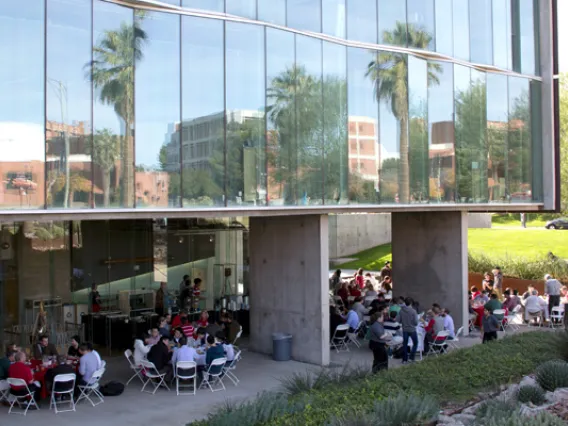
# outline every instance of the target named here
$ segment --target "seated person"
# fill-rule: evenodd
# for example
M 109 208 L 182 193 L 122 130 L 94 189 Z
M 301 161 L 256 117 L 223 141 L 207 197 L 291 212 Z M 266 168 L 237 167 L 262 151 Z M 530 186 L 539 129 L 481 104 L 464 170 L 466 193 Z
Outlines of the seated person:
M 502 309 L 502 305 L 500 301 L 498 299 L 498 295 L 495 293 L 491 293 L 490 300 L 484 305 L 484 309 L 486 309 L 490 311 L 491 312 Z
M 330 305 L 330 339 L 334 337 L 333 336 L 338 325 L 345 323 L 345 319 L 343 317 L 336 306 Z
M 234 343 L 241 328 L 240 324 L 234 319 L 230 313 L 226 313 L 225 317 L 226 325 L 225 332 L 228 342 Z
M 222 346 L 224 350 L 225 356 L 227 359 L 227 364 L 231 363 L 234 359 L 235 357 L 235 353 L 234 346 L 230 343 L 223 340 L 221 340 L 224 336 L 220 335 L 217 337 L 219 340 L 223 341 Z
M 397 315 L 401 309 L 405 304 L 405 298 L 403 297 L 398 297 L 400 298 L 395 298 L 393 299 L 393 303 L 389 308 L 389 315 L 390 313 L 391 312 L 395 312 Z
M 208 347 L 206 351 L 206 365 L 209 366 L 212 362 L 212 361 L 216 359 L 225 357 L 225 354 L 223 346 L 221 342 L 218 338 L 211 336 L 207 336 L 207 343 Z
M 184 335 L 183 332 L 181 328 L 176 328 L 173 332 L 172 342 L 174 347 L 178 347 L 180 346 L 181 338 L 185 336 Z
M 361 291 L 356 283 L 354 283 L 349 289 L 349 295 L 356 298 L 361 297 Z
M 392 287 L 389 279 L 389 282 L 384 282 L 383 285 L 383 290 L 382 294 L 384 295 L 385 300 L 392 300 Z
M 206 326 L 206 334 L 216 336 L 218 333 L 220 331 L 224 333 L 220 320 L 218 320 Z
M 358 315 L 356 311 L 351 308 L 348 312 L 346 318 L 346 322 L 349 326 L 349 333 L 353 333 L 354 331 L 358 329 L 360 320 Z
M 344 304 L 346 304 L 348 300 L 349 294 L 350 296 L 349 292 L 348 283 L 344 281 L 344 283 L 343 281 L 340 288 L 335 295 L 340 296 Z
M 34 393 L 34 398 L 38 404 L 42 396 L 40 394 L 41 384 L 34 380 L 32 369 L 28 366 L 26 364 L 27 357 L 25 353 L 20 351 L 16 353 L 14 357 L 15 361 L 8 369 L 8 377 L 11 378 L 21 379 L 25 381 L 30 392 Z M 24 386 L 11 386 L 11 394 L 18 396 L 28 394 Z
M 200 327 L 207 327 L 209 324 L 209 315 L 207 311 L 203 311 L 200 316 L 200 318 L 197 322 L 197 326 Z
M 160 335 L 170 337 L 170 326 L 167 321 L 166 317 L 161 317 L 159 321 L 159 325 L 158 330 Z
M 206 339 L 208 334 L 206 330 L 206 328 L 202 327 L 197 328 L 196 337 L 194 344 L 197 347 L 201 347 L 206 345 L 207 343 L 207 339 Z
M 546 320 L 549 318 L 548 305 L 545 301 L 538 296 L 538 291 L 533 289 L 530 296 L 524 301 L 525 312 L 524 317 L 525 321 L 529 321 L 530 317 L 534 317 L 540 315 Z
M 187 345 L 187 338 L 182 336 L 180 343 L 180 347 L 173 352 L 172 359 L 172 365 L 175 366 L 178 362 L 191 361 L 195 361 L 197 354 L 196 350 L 194 348 Z
M 10 367 L 15 361 L 15 356 L 17 352 L 12 350 L 13 349 L 8 349 L 6 352 L 6 356 L 0 359 L 0 380 L 4 380 L 9 377 L 8 376 L 8 371 Z
M 369 309 L 365 308 L 362 302 L 363 301 L 362 297 L 357 297 L 354 302 L 352 308 L 357 314 L 359 318 L 359 321 L 363 321 L 364 317 L 368 313 Z
M 45 374 L 45 383 L 48 390 L 52 390 L 54 379 L 57 375 L 71 374 L 75 375 L 76 371 L 72 366 L 66 363 L 66 357 L 61 355 L 57 356 L 57 366 L 53 368 L 47 370 Z M 54 391 L 59 392 L 67 391 L 72 389 L 71 381 L 67 383 L 58 383 L 57 388 L 53 389 Z
M 518 301 L 515 297 L 511 295 L 511 293 L 510 289 L 506 289 L 504 293 L 504 301 L 502 305 L 502 308 L 506 309 L 510 312 L 518 305 Z
M 91 380 L 94 373 L 102 368 L 102 363 L 99 355 L 93 349 L 92 345 L 89 343 L 84 343 L 80 345 L 79 350 L 81 355 L 79 367 L 79 374 L 77 380 L 77 385 L 84 385 L 89 384 Z
M 442 315 L 444 322 L 444 329 L 449 332 L 449 334 L 448 339 L 453 340 L 455 337 L 455 328 L 454 321 L 451 315 L 450 314 L 450 310 L 446 308 L 442 310 Z
M 77 358 L 80 356 L 79 351 L 80 342 L 80 338 L 77 334 L 71 338 L 70 346 L 67 353 L 68 356 Z
M 494 282 L 490 273 L 486 272 L 484 275 L 484 278 L 482 282 L 482 288 L 490 295 L 493 291 Z
M 485 305 L 489 300 L 489 296 L 488 298 L 487 293 L 484 289 L 478 296 L 473 299 L 474 303 L 474 304 L 481 305 Z
M 195 328 L 194 327 L 187 317 L 182 317 L 181 322 L 182 320 L 182 323 L 181 328 L 185 337 L 189 339 L 194 337 Z
M 396 321 L 397 316 L 397 312 L 391 311 L 389 311 L 389 318 L 387 322 L 386 320 L 383 324 L 384 329 L 391 332 L 393 336 L 402 336 L 402 325 Z
M 535 290 L 534 287 L 529 285 L 527 288 L 527 290 L 522 296 L 522 301 L 524 301 L 531 296 L 533 291 Z
M 158 328 L 152 328 L 150 331 L 150 335 L 148 339 L 148 344 L 153 345 L 155 345 L 159 341 L 161 336 L 160 335 Z
M 42 335 L 38 340 L 38 342 L 34 345 L 33 350 L 33 355 L 34 359 L 38 360 L 42 360 L 44 356 L 57 356 L 58 354 L 56 347 L 53 344 L 49 343 L 48 336 Z
M 471 299 L 473 300 L 477 298 L 477 297 L 481 295 L 481 293 L 476 286 L 472 286 L 471 289 Z
M 150 338 L 149 334 L 144 332 L 140 337 L 134 341 L 134 351 L 133 356 L 135 365 L 140 365 L 142 360 L 146 360 L 149 352 L 152 346 L 149 342 L 150 342 Z
M 183 310 L 172 320 L 171 327 L 173 329 L 180 327 L 181 327 L 181 319 L 185 317 L 187 318 L 187 311 Z
M 169 340 L 166 336 L 162 336 L 157 344 L 153 345 L 148 353 L 147 358 L 149 362 L 153 363 L 157 370 L 161 373 L 166 373 L 166 381 L 170 381 L 172 377 L 172 367 L 170 363 L 171 357 L 172 355 L 170 351 L 169 344 Z M 181 345 L 177 350 L 178 352 L 185 345 Z

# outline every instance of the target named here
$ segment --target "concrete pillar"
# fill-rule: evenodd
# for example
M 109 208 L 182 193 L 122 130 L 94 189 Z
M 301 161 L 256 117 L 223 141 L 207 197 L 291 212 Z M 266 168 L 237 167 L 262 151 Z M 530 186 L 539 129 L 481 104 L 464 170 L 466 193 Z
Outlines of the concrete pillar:
M 467 296 L 468 274 L 467 243 L 467 212 L 417 212 L 415 213 L 392 213 L 393 295 L 398 296 L 409 296 L 418 301 L 422 309 L 428 309 L 434 302 L 449 309 L 454 320 L 456 332 L 459 327 L 464 326 L 464 334 L 468 334 L 468 307 Z
M 249 242 L 250 258 L 250 342 L 251 350 L 268 354 L 272 353 L 272 333 L 277 332 L 291 333 L 293 337 L 292 359 L 320 365 L 329 365 L 329 321 L 328 268 L 328 216 L 307 215 L 305 216 L 251 217 Z

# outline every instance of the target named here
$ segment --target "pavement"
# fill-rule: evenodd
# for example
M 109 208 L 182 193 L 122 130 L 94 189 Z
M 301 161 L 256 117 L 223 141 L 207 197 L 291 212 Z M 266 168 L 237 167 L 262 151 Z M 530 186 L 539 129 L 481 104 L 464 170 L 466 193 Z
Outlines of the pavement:
M 49 401 L 42 401 L 40 411 L 30 410 L 26 416 L 18 415 L 8 415 L 8 408 L 0 406 L 0 426 L 30 426 L 50 424 L 61 426 L 90 426 L 132 424 L 139 426 L 154 426 L 158 424 L 166 424 L 170 426 L 181 426 L 206 417 L 211 412 L 223 406 L 226 400 L 239 402 L 252 399 L 261 391 L 276 390 L 282 385 L 279 379 L 295 373 L 317 372 L 320 367 L 295 361 L 280 362 L 274 361 L 268 356 L 252 352 L 246 350 L 246 339 L 240 344 L 243 351 L 242 361 L 238 364 L 236 373 L 240 380 L 239 386 L 234 386 L 229 380 L 225 381 L 226 390 L 212 393 L 208 390 L 198 390 L 196 395 L 175 395 L 175 382 L 171 392 L 160 388 L 155 395 L 140 392 L 142 386 L 139 380 L 133 380 L 121 395 L 116 397 L 106 397 L 104 403 L 93 408 L 88 402 L 83 402 L 78 405 L 76 411 L 56 414 L 49 409 Z M 361 349 L 350 345 L 350 352 L 341 352 L 331 351 L 332 366 L 339 368 L 346 365 L 371 367 L 372 354 L 366 341 L 361 341 Z M 127 361 L 121 356 L 111 358 L 103 356 L 107 363 L 107 370 L 101 382 L 115 380 L 125 383 L 130 376 Z M 459 347 L 469 347 L 482 342 L 478 332 L 471 336 L 460 338 Z M 389 368 L 401 368 L 401 360 L 391 359 Z M 522 326 L 518 333 L 528 331 L 530 327 Z M 412 368 L 411 364 L 403 368 Z

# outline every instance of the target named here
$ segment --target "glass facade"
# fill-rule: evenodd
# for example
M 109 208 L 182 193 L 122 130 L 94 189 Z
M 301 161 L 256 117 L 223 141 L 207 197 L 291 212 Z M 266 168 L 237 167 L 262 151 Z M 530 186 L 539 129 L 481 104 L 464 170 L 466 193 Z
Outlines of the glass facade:
M 148 209 L 336 205 L 382 205 L 436 203 L 540 202 L 542 197 L 540 115 L 541 101 L 538 56 L 538 3 L 534 0 L 238 0 L 173 0 L 166 3 L 187 8 L 187 14 L 143 10 L 99 0 L 0 1 L 0 56 L 11 59 L 0 68 L 0 209 Z M 244 24 L 219 15 L 207 18 L 190 15 L 192 10 L 223 12 L 259 21 Z M 428 50 L 449 56 L 442 61 L 434 61 Z M 371 43 L 364 48 L 354 42 Z

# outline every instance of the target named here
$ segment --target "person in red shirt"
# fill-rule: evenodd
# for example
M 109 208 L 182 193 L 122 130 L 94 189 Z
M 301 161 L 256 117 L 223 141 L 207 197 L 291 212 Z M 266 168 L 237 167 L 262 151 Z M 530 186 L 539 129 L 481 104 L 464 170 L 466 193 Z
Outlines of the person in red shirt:
M 337 296 L 340 296 L 344 304 L 346 304 L 348 299 L 349 295 L 348 285 L 347 282 L 342 282 L 341 287 L 337 292 Z
M 171 329 L 173 329 L 181 327 L 182 322 L 182 318 L 187 317 L 187 312 L 184 310 L 182 310 L 173 320 L 171 324 Z
M 30 391 L 34 394 L 34 398 L 37 404 L 40 400 L 40 390 L 41 386 L 39 382 L 35 381 L 31 368 L 25 364 L 27 359 L 25 352 L 18 352 L 15 356 L 15 363 L 10 366 L 8 372 L 8 377 L 11 378 L 21 379 L 25 381 Z M 25 395 L 27 392 L 23 386 L 12 386 L 12 393 L 17 396 L 20 395 Z
M 193 338 L 195 330 L 195 329 L 192 324 L 188 320 L 187 315 L 186 317 L 182 317 L 181 322 L 181 328 L 186 338 Z
M 350 289 L 350 296 L 352 296 L 356 298 L 361 297 L 361 292 L 358 286 L 359 285 L 352 285 Z
M 476 286 L 472 286 L 470 290 L 471 290 L 472 295 L 471 296 L 472 300 L 481 295 L 481 293 Z
M 357 274 L 355 278 L 356 280 L 357 286 L 360 288 L 358 289 L 363 289 L 365 285 L 365 280 L 363 274 L 363 270 L 361 267 L 357 272 Z
M 209 316 L 207 311 L 203 311 L 200 316 L 200 318 L 197 323 L 197 326 L 200 327 L 206 327 L 209 325 L 209 321 L 208 320 Z

